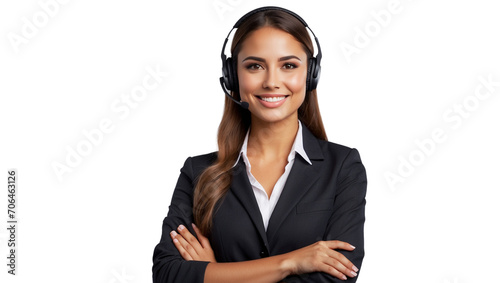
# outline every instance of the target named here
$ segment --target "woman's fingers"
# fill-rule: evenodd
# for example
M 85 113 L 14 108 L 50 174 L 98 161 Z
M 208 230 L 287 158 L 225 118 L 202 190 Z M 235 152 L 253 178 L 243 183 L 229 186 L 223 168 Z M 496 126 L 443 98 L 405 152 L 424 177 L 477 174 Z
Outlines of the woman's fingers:
M 355 273 L 356 273 L 360 270 L 352 263 L 342 254 L 338 252 L 334 251 L 334 249 L 341 249 L 351 251 L 355 249 L 355 247 L 346 242 L 335 240 L 331 241 L 325 241 L 326 245 L 331 249 L 331 251 L 330 255 L 340 262 L 346 267 L 349 269 L 349 274 L 351 270 Z
M 192 226 L 200 243 L 203 248 L 209 248 L 211 249 L 210 243 L 208 239 L 208 238 L 205 237 L 194 223 L 193 222 Z
M 344 280 L 346 279 L 346 276 L 350 277 L 354 277 L 358 274 L 352 269 L 348 267 L 350 265 L 348 265 L 344 262 L 339 259 L 335 259 L 331 257 L 330 257 L 328 261 L 324 263 L 328 265 L 336 271 L 334 276 Z
M 355 249 L 355 247 L 346 242 L 335 240 L 331 240 L 329 241 L 322 241 L 331 249 L 341 249 L 351 251 Z
M 292 256 L 292 262 L 295 262 L 295 267 L 291 269 L 293 273 L 299 274 L 319 271 L 327 273 L 342 280 L 346 280 L 349 277 L 356 277 L 358 269 L 341 253 L 336 250 L 354 250 L 354 247 L 348 243 L 340 241 L 319 241 L 314 244 L 304 248 L 291 252 Z
M 198 228 L 193 224 L 193 227 L 199 239 L 199 240 L 194 236 L 189 231 L 184 225 L 180 225 L 177 230 L 179 232 L 173 231 L 171 232 L 171 236 L 177 249 L 185 260 L 192 260 L 203 261 L 216 262 L 214 254 L 211 248 L 210 243 L 208 239 L 202 235 Z
M 200 256 L 200 260 L 202 260 L 212 262 L 216 262 L 215 256 L 210 243 L 209 239 L 203 235 L 196 225 L 192 222 L 192 226 L 201 245 L 201 249 L 197 251 Z
M 345 274 L 341 272 L 337 269 L 331 266 L 328 266 L 323 272 L 330 274 L 342 280 L 347 280 L 347 278 Z
M 341 264 L 341 268 L 344 268 L 343 273 L 347 275 L 353 274 L 354 274 L 354 276 L 358 275 L 353 273 L 358 273 L 359 270 L 355 265 L 346 258 L 343 254 L 338 252 L 334 250 L 328 250 L 328 255 L 332 260 L 332 262 L 335 262 Z
M 196 250 L 197 250 L 200 248 L 202 248 L 199 242 L 189 231 L 184 225 L 179 225 L 178 229 L 177 229 L 180 235 Z
M 192 256 L 188 250 L 190 246 L 181 235 L 179 235 L 176 231 L 172 231 L 170 234 L 174 244 L 177 249 L 183 258 L 183 259 L 188 260 L 194 260 Z
M 351 262 L 341 253 L 334 250 L 335 249 L 340 249 L 347 250 L 351 251 L 355 249 L 355 247 L 346 242 L 338 241 L 326 241 L 322 243 L 328 247 L 327 254 L 329 260 L 325 263 L 334 268 L 338 272 L 334 272 L 336 277 L 340 279 L 346 280 L 346 276 L 353 277 L 357 276 L 358 268 Z

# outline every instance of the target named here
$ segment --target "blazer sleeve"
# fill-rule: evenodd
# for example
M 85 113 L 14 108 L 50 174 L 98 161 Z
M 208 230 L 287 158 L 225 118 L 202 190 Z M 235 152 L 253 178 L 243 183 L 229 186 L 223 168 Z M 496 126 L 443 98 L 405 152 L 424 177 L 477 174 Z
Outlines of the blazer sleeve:
M 366 195 L 367 185 L 366 171 L 361 161 L 359 153 L 356 149 L 351 149 L 343 161 L 339 172 L 332 216 L 329 220 L 323 240 L 338 240 L 347 242 L 356 247 L 354 251 L 336 250 L 344 255 L 357 267 L 361 270 L 362 261 L 364 257 L 364 231 Z M 347 277 L 346 281 L 334 277 L 328 274 L 320 272 L 311 273 L 287 277 L 281 282 L 305 282 L 315 283 L 338 282 L 346 282 L 355 283 L 359 275 L 353 278 Z
M 194 282 L 203 282 L 206 268 L 209 262 L 193 261 L 187 261 L 183 259 L 170 238 L 170 232 L 176 229 L 180 224 L 184 224 L 194 236 L 195 234 L 190 225 L 193 221 L 192 205 L 193 201 L 194 177 L 192 162 L 192 158 L 190 156 L 185 162 L 183 166 L 173 194 L 167 217 L 164 218 L 160 242 L 156 245 L 153 255 L 153 283 Z

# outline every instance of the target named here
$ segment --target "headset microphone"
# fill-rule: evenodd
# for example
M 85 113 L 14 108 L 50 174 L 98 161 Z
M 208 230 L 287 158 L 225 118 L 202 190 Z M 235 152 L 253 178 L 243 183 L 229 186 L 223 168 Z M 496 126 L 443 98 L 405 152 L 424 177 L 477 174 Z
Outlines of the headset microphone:
M 226 89 L 224 86 L 224 79 L 222 76 L 220 79 L 221 86 L 227 96 L 237 104 L 241 106 L 242 108 L 247 109 L 248 109 L 249 105 L 247 102 L 241 101 L 236 100 Z

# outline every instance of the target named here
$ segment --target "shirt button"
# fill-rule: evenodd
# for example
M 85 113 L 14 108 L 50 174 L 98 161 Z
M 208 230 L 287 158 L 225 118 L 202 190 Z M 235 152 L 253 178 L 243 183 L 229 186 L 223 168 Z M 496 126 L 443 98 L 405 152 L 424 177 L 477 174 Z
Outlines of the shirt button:
M 262 251 L 261 250 L 260 255 L 262 258 L 270 256 L 269 255 L 267 251 Z

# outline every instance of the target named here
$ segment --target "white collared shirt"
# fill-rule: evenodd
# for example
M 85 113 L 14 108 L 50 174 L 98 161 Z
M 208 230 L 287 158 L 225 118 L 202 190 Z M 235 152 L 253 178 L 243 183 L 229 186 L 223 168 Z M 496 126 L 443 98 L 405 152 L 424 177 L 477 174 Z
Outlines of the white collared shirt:
M 249 133 L 249 130 L 248 130 L 237 160 L 234 166 L 238 163 L 241 155 L 246 166 L 246 171 L 251 185 L 261 213 L 265 229 L 267 230 L 269 220 L 276 205 L 280 197 L 286 182 L 286 181 L 294 163 L 296 152 L 300 154 L 311 166 L 312 164 L 304 149 L 303 145 L 302 126 L 300 120 L 296 137 L 287 159 L 288 163 L 285 167 L 285 171 L 275 184 L 270 197 L 269 197 L 261 184 L 254 177 L 251 172 L 251 165 L 247 156 L 247 149 Z

